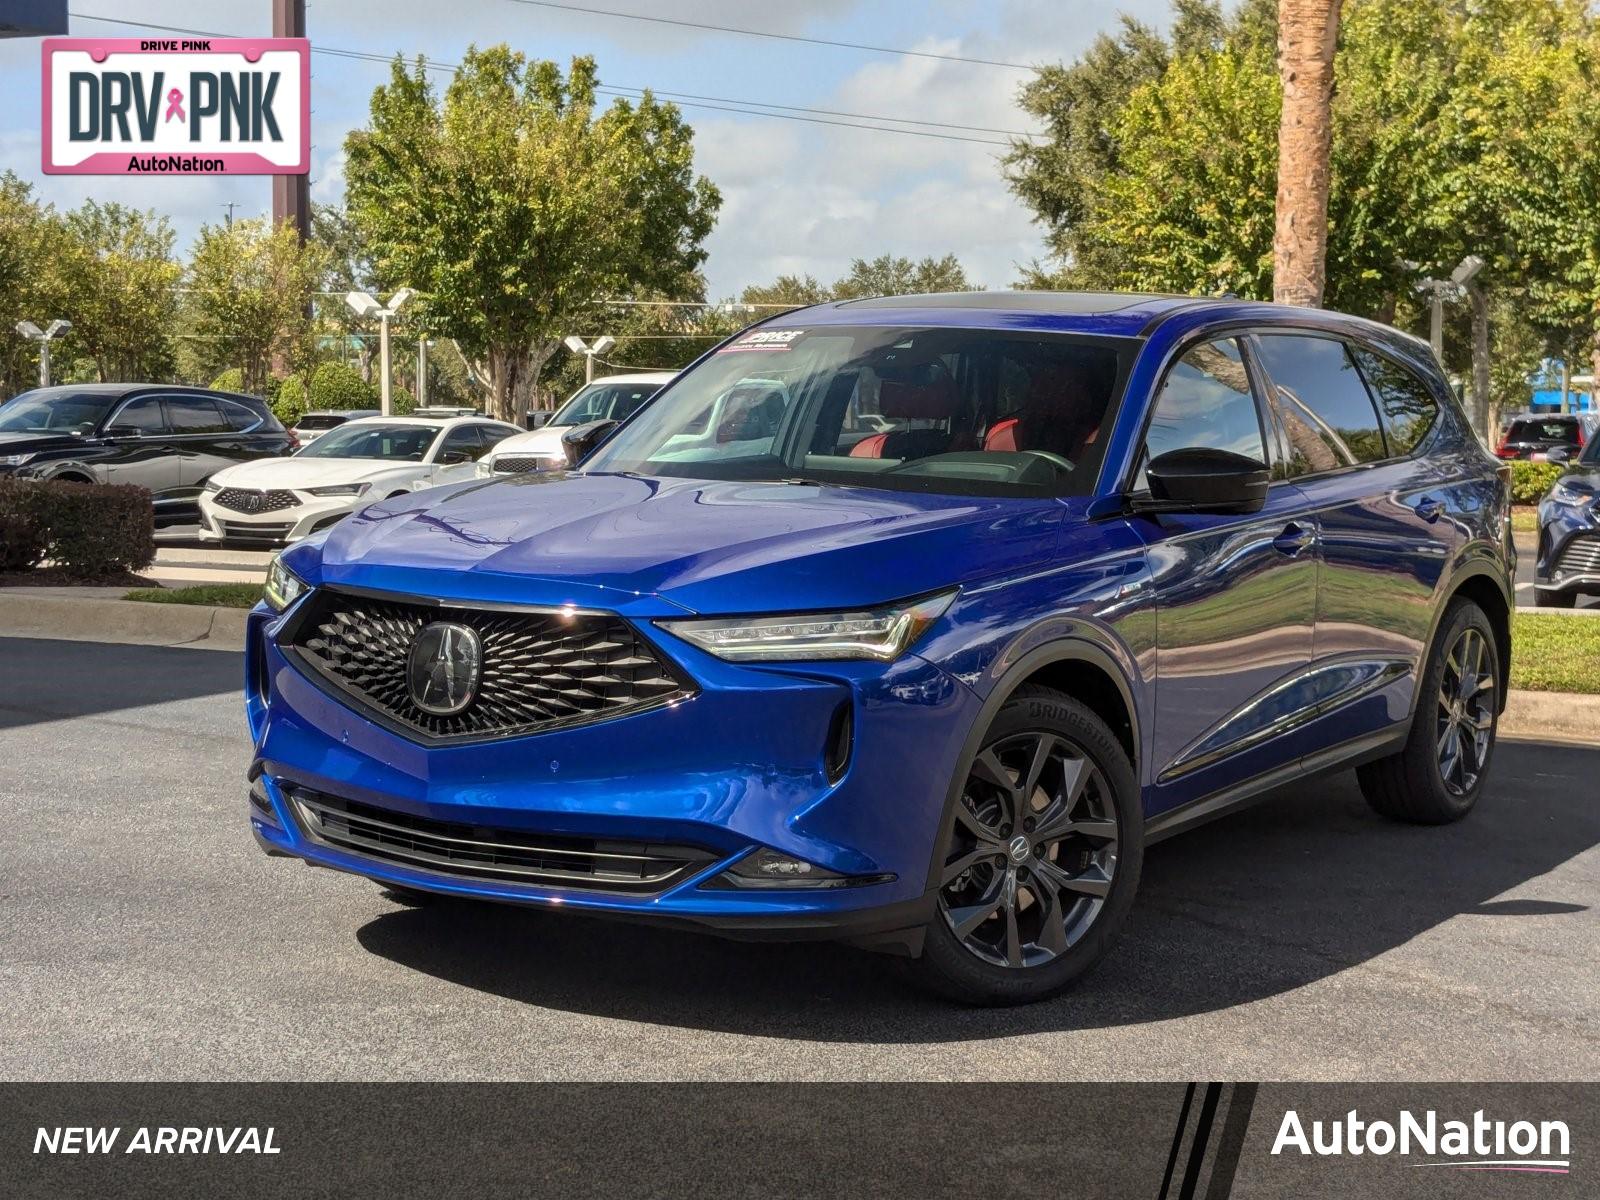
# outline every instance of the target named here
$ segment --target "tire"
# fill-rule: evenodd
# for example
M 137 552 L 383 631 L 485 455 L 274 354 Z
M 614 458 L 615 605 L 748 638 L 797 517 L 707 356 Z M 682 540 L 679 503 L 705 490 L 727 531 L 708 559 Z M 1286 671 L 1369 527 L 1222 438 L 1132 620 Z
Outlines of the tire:
M 1025 684 L 997 712 L 970 771 L 944 840 L 936 910 L 926 930 L 923 954 L 911 967 L 918 983 L 948 998 L 973 1005 L 1016 1005 L 1045 999 L 1067 988 L 1099 960 L 1123 925 L 1137 889 L 1142 862 L 1144 823 L 1140 794 L 1133 766 L 1113 731 L 1087 707 L 1058 691 Z M 1038 780 L 1024 796 L 1024 771 Z M 1018 818 L 1029 827 L 1013 830 Z
M 1539 608 L 1564 609 L 1570 609 L 1575 608 L 1578 597 L 1575 591 L 1553 591 L 1539 588 L 1535 588 L 1535 606 Z
M 1411 731 L 1403 748 L 1395 754 L 1357 768 L 1359 784 L 1371 808 L 1392 820 L 1420 824 L 1444 824 L 1459 820 L 1472 810 L 1485 787 L 1493 757 L 1501 682 L 1499 653 L 1492 627 L 1483 611 L 1471 601 L 1457 600 L 1447 611 L 1421 676 Z M 1477 681 L 1469 684 L 1461 672 L 1463 663 Z M 1457 708 L 1456 703 L 1464 694 L 1470 696 Z

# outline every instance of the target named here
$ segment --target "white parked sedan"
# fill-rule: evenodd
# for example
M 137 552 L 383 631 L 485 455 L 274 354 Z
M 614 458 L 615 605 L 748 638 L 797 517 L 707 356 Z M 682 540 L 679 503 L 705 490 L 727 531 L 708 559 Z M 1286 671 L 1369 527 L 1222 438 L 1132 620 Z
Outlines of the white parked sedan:
M 595 380 L 576 391 L 543 427 L 529 432 L 522 432 L 499 446 L 479 463 L 479 475 L 509 474 L 558 469 L 567 465 L 560 438 L 572 428 L 596 420 L 622 420 L 634 413 L 675 377 L 676 372 L 640 372 L 614 375 Z
M 293 456 L 256 460 L 218 471 L 210 477 L 200 498 L 201 540 L 277 545 L 290 543 L 331 525 L 368 503 L 472 475 L 476 461 L 501 441 L 519 432 L 515 426 L 482 418 L 371 417 L 351 421 L 325 433 Z

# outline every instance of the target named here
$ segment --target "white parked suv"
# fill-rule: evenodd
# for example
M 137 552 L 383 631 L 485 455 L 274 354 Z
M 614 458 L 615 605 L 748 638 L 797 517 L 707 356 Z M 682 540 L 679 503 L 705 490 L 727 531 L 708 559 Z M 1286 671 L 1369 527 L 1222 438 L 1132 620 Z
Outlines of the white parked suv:
M 479 463 L 479 475 L 521 473 L 562 468 L 566 463 L 560 438 L 572 428 L 596 420 L 622 420 L 634 413 L 675 377 L 676 372 L 641 372 L 603 377 L 585 385 L 572 395 L 545 425 L 538 429 L 522 433 L 502 443 Z
M 478 417 L 443 419 L 411 416 L 355 419 L 323 434 L 293 456 L 245 462 L 212 474 L 200 498 L 201 540 L 262 545 L 284 545 L 328 527 L 367 503 L 472 475 L 484 454 L 518 431 L 514 425 Z

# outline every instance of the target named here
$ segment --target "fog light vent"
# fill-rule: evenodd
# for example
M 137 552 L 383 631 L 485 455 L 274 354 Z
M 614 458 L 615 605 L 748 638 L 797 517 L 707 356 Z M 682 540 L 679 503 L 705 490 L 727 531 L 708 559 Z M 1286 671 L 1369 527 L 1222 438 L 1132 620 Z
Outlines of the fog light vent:
M 849 886 L 854 880 L 815 864 L 764 847 L 746 856 L 713 880 L 707 886 L 735 888 L 809 888 Z
M 853 705 L 846 701 L 836 710 L 830 725 L 825 756 L 825 767 L 829 783 L 836 783 L 843 777 L 849 766 L 853 747 Z

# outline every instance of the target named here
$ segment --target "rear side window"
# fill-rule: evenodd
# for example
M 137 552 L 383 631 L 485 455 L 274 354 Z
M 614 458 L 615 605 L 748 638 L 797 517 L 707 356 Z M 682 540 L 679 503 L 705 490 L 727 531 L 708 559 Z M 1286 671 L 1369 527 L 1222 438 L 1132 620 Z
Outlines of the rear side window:
M 229 432 L 231 427 L 224 419 L 216 401 L 204 396 L 169 396 L 165 399 L 169 421 L 174 432 L 181 434 L 192 434 Z
M 219 399 L 218 404 L 222 413 L 230 428 L 237 432 L 248 432 L 255 431 L 263 425 L 263 415 L 238 402 Z
M 1275 418 L 1282 422 L 1289 453 L 1286 474 L 1293 476 L 1383 460 L 1389 455 L 1374 405 L 1360 374 L 1342 342 L 1325 337 L 1267 334 L 1258 336 L 1261 361 L 1273 383 L 1271 401 Z
M 1231 338 L 1196 346 L 1183 355 L 1170 370 L 1158 396 L 1147 433 L 1135 490 L 1145 488 L 1144 470 L 1150 460 L 1169 451 L 1191 448 L 1220 449 L 1240 454 L 1265 464 L 1267 459 L 1258 412 L 1238 344 Z
M 1429 386 L 1411 370 L 1382 355 L 1363 347 L 1352 346 L 1350 350 L 1361 370 L 1379 409 L 1391 454 L 1401 456 L 1412 453 L 1433 426 L 1438 412 L 1437 402 Z

